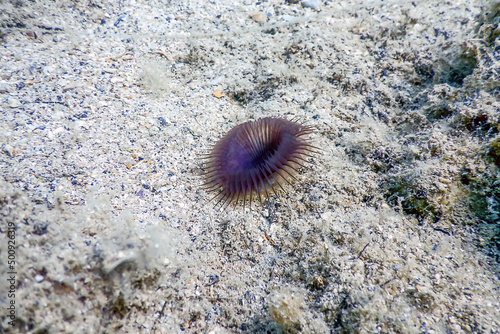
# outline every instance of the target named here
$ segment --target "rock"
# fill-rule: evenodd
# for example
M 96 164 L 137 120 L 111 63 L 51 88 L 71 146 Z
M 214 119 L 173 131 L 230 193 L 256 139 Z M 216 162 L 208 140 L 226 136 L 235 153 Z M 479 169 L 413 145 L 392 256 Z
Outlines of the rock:
M 21 106 L 21 102 L 15 97 L 9 97 L 7 101 L 8 105 L 12 108 L 16 108 L 20 106 Z
M 6 83 L 0 83 L 0 93 L 5 93 L 9 91 L 10 89 L 10 85 Z
M 14 157 L 15 155 L 15 151 L 13 147 L 10 145 L 8 144 L 4 146 L 4 149 L 3 149 L 6 154 L 10 157 Z
M 301 5 L 305 8 L 310 8 L 315 10 L 319 10 L 320 6 L 320 2 L 316 0 L 305 0 L 301 2 Z
M 257 13 L 250 14 L 249 17 L 254 21 L 258 23 L 264 23 L 266 22 L 268 18 L 265 14 L 261 12 L 257 12 Z

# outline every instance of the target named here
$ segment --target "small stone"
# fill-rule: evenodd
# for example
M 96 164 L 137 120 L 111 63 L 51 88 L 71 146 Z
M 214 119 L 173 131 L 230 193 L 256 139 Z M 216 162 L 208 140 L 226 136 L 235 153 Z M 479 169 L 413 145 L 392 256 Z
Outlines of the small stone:
M 4 152 L 10 157 L 14 157 L 15 155 L 15 151 L 13 147 L 10 145 L 8 144 L 4 146 Z
M 319 1 L 315 0 L 305 0 L 301 2 L 302 7 L 306 8 L 310 8 L 315 10 L 319 10 L 320 6 L 320 5 Z
M 35 39 L 39 38 L 40 34 L 35 31 L 29 31 L 25 33 L 27 34 L 26 35 L 31 38 L 34 39 Z
M 262 23 L 266 22 L 268 18 L 264 13 L 260 12 L 256 13 L 254 13 L 249 15 L 250 18 L 254 21 L 258 23 Z
M 9 107 L 13 108 L 17 108 L 17 107 L 21 106 L 21 103 L 17 98 L 13 97 L 9 97 L 7 102 L 8 102 Z
M 67 85 L 66 83 L 62 89 L 64 93 L 65 92 L 76 89 L 77 88 L 80 86 L 78 83 L 74 82 L 68 82 Z
M 5 83 L 0 83 L 0 93 L 4 93 L 8 92 L 10 88 L 9 84 Z
M 219 98 L 223 97 L 225 95 L 222 91 L 222 90 L 219 89 L 215 91 L 212 94 L 214 97 Z
M 44 280 L 44 276 L 39 274 L 37 274 L 34 278 L 37 283 L 39 283 L 43 281 Z

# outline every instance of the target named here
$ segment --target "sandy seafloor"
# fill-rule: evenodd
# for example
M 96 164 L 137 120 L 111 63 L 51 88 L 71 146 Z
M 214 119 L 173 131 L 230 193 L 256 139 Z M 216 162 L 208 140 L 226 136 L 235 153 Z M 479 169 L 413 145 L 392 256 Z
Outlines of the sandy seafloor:
M 0 3 L 0 275 L 0 332 L 15 333 L 500 333 L 499 211 L 500 4 L 489 1 L 258 1 L 77 1 L 5 0 Z M 201 189 L 203 164 L 200 159 L 233 125 L 267 116 L 297 119 L 317 129 L 309 141 L 323 150 L 300 169 L 292 186 L 263 203 L 217 211 L 210 200 L 213 195 Z M 6 308 L 15 303 L 13 323 Z M 16 243 L 9 254 L 9 236 Z

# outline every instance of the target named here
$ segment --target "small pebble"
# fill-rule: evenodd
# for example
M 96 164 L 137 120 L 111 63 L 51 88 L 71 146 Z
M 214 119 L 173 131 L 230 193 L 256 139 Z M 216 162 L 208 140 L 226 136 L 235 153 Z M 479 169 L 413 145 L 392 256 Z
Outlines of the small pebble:
M 281 17 L 283 21 L 288 22 L 290 22 L 297 19 L 297 17 L 289 15 L 284 15 Z
M 168 124 L 164 118 L 162 117 L 158 117 L 158 119 L 160 122 L 161 126 L 165 127 L 165 126 L 169 125 Z
M 115 21 L 114 26 L 118 26 L 122 20 L 123 21 L 126 17 L 128 15 L 124 14 L 122 15 Z
M 8 144 L 4 146 L 4 151 L 9 157 L 13 157 L 15 156 L 14 149 L 11 145 Z
M 219 89 L 215 91 L 212 94 L 213 96 L 217 98 L 220 98 L 226 95 L 222 92 L 223 91 Z
M 268 18 L 264 13 L 260 12 L 256 13 L 254 13 L 249 15 L 250 18 L 254 21 L 258 23 L 262 23 L 266 22 Z
M 319 1 L 315 0 L 305 0 L 301 2 L 301 5 L 305 8 L 310 8 L 316 10 L 318 10 L 320 8 L 320 4 Z
M 7 102 L 8 102 L 9 107 L 13 108 L 17 108 L 17 107 L 21 106 L 21 104 L 19 100 L 17 98 L 13 97 L 9 97 Z
M 10 88 L 9 84 L 5 83 L 0 83 L 0 93 L 4 93 L 8 92 Z

